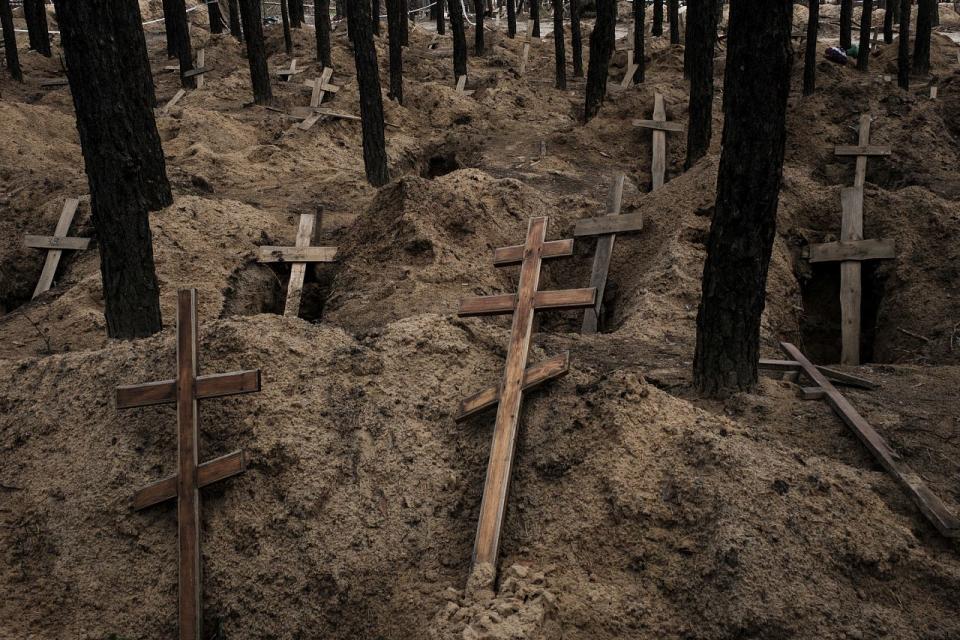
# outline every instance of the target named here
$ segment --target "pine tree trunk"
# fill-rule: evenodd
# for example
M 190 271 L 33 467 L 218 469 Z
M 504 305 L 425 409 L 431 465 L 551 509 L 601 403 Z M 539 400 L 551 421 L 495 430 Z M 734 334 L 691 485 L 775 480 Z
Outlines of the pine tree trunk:
M 680 44 L 679 11 L 679 0 L 668 0 L 670 39 L 670 44 Z
M 580 0 L 570 0 L 571 38 L 572 54 L 573 72 L 573 76 L 577 78 L 583 77 L 582 44 L 581 19 L 580 16 Z
M 803 95 L 811 95 L 815 92 L 816 76 L 816 69 L 818 53 L 818 47 L 817 38 L 819 31 L 820 0 L 809 0 L 809 17 L 807 26 L 806 43 L 804 58 Z
M 403 105 L 403 81 L 402 76 L 403 70 L 402 47 L 401 43 L 402 31 L 401 23 L 404 19 L 401 12 L 400 0 L 386 0 L 388 25 L 389 53 L 390 89 L 389 97 Z
M 51 52 L 46 10 L 44 0 L 24 0 L 23 5 L 23 11 L 25 20 L 27 24 L 29 48 L 47 57 L 51 57 Z
M 180 66 L 181 87 L 188 89 L 196 88 L 195 77 L 189 77 L 184 74 L 193 69 L 193 58 L 189 27 L 185 4 L 185 0 L 168 0 L 171 11 L 171 20 L 174 26 L 174 42 L 176 53 Z
M 288 56 L 292 55 L 293 51 L 292 37 L 290 27 L 288 0 L 280 0 L 281 18 L 284 41 L 285 51 Z
M 885 44 L 891 44 L 893 41 L 893 27 L 895 15 L 895 11 L 893 8 L 899 0 L 888 0 L 885 5 L 884 14 L 883 32 Z
M 16 41 L 16 36 L 11 7 L 8 0 L 0 0 L 0 23 L 2 23 L 2 28 L 5 46 L 5 57 L 8 71 L 15 80 L 19 82 L 23 82 L 22 70 L 20 65 Z
M 712 111 L 714 95 L 714 64 L 717 27 L 720 11 L 719 0 L 689 0 L 687 11 L 688 37 L 686 47 L 690 64 L 690 91 L 688 112 L 689 116 L 686 165 L 687 169 L 706 154 L 709 149 L 712 133 Z
M 372 0 L 372 27 L 374 35 L 380 35 L 380 0 Z M 389 4 L 387 7 L 388 20 L 389 22 Z
M 459 0 L 449 0 L 450 21 L 453 38 L 453 47 L 454 75 L 455 79 L 467 74 L 467 50 L 463 11 Z
M 376 50 L 373 37 L 369 3 L 365 1 L 347 2 L 348 20 L 353 23 L 355 64 L 359 91 L 364 162 L 367 180 L 374 186 L 382 186 L 389 181 L 384 128 L 384 115 Z M 406 14 L 401 21 L 406 23 Z
M 840 9 L 840 22 L 839 45 L 845 51 L 851 48 L 852 44 L 852 28 L 853 0 L 841 0 Z
M 561 90 L 566 89 L 565 48 L 565 39 L 563 19 L 563 0 L 553 0 L 553 9 L 554 13 L 553 17 L 554 29 L 555 53 L 556 87 Z
M 159 137 L 150 107 L 139 99 L 145 81 L 120 71 L 127 68 L 123 59 L 132 54 L 139 59 L 147 53 L 127 51 L 123 45 L 135 39 L 119 32 L 140 21 L 139 4 L 127 0 L 56 0 L 56 9 L 91 197 L 92 220 L 97 231 L 108 336 L 114 338 L 129 339 L 151 335 L 161 330 L 159 290 L 155 272 L 147 203 L 144 197 L 140 176 L 144 157 L 162 157 L 162 151 L 142 149 L 143 137 L 129 134 L 146 121 L 152 125 L 152 138 L 159 147 Z
M 872 0 L 863 0 L 858 51 L 857 62 L 857 69 L 864 72 L 868 71 L 871 46 L 872 16 Z
M 475 57 L 483 56 L 485 52 L 484 33 L 484 12 L 485 14 L 484 0 L 474 0 L 474 8 L 476 16 L 475 33 Z
M 900 16 L 898 42 L 898 86 L 905 90 L 909 89 L 910 61 L 910 51 L 909 42 L 911 15 L 911 0 L 900 0 L 899 10 Z
M 653 12 L 652 35 L 658 37 L 662 36 L 663 32 L 663 23 L 664 9 L 663 4 L 664 0 L 654 0 L 653 7 Z
M 219 2 L 208 2 L 207 6 L 209 19 L 210 30 L 211 34 L 221 34 L 223 31 L 223 20 L 219 4 Z
M 920 75 L 928 74 L 930 70 L 930 59 L 931 35 L 934 12 L 938 12 L 937 0 L 919 0 L 913 56 L 913 73 Z
M 256 104 L 263 105 L 270 104 L 273 99 L 262 27 L 262 20 L 259 0 L 239 0 L 251 78 L 254 100 Z
M 594 28 L 591 34 L 584 115 L 584 121 L 587 122 L 597 114 L 605 98 L 609 63 L 615 47 L 615 36 L 617 0 L 596 0 L 597 14 Z
M 176 25 L 173 18 L 173 14 L 171 6 L 171 0 L 162 0 L 162 7 L 164 22 L 165 35 L 168 59 L 177 57 L 176 29 Z
M 443 35 L 445 34 L 445 15 L 444 0 L 436 0 L 437 4 L 436 29 L 438 34 Z
M 508 33 L 508 38 L 515 38 L 517 32 L 516 13 L 515 0 L 507 0 L 507 11 Z
M 402 22 L 403 27 L 402 32 L 403 39 L 402 40 L 402 44 L 404 47 L 409 46 L 409 29 L 410 17 L 408 0 L 401 0 L 402 14 L 404 18 Z
M 786 139 L 785 120 L 792 61 L 791 39 L 792 2 L 771 2 L 767 0 L 738 0 L 730 4 L 727 59 L 725 75 L 723 148 L 718 171 L 716 204 L 707 245 L 694 363 L 694 385 L 704 395 L 715 396 L 752 388 L 757 380 L 761 315 L 764 308 L 768 268 L 776 230 L 776 217 Z M 757 52 L 763 52 L 763 64 L 757 64 Z
M 633 77 L 633 82 L 639 84 L 645 82 L 645 2 L 639 1 L 633 3 L 633 37 L 634 63 L 638 66 Z
M 314 12 L 317 47 L 317 58 L 323 67 L 332 67 L 331 54 L 329 0 L 314 0 Z
M 292 28 L 301 28 L 305 18 L 304 0 L 289 0 L 289 12 L 290 24 Z
M 228 0 L 230 32 L 232 36 L 242 43 L 243 39 L 243 34 L 241 25 L 240 8 L 239 10 L 238 0 Z
M 540 37 L 540 0 L 530 0 L 530 20 L 532 23 L 532 29 L 531 36 L 538 38 Z

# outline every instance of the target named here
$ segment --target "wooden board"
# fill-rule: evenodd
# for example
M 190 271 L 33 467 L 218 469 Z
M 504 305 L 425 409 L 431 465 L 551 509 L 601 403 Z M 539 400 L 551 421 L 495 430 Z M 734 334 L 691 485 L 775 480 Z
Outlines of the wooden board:
M 561 354 L 526 369 L 522 384 L 522 390 L 526 391 L 553 379 L 566 375 L 569 371 L 569 351 Z M 494 405 L 499 401 L 500 393 L 500 385 L 490 387 L 463 400 L 455 416 L 455 421 L 461 422 L 478 413 Z
M 652 120 L 634 120 L 633 125 L 639 127 L 652 129 L 652 166 L 651 170 L 653 191 L 663 186 L 665 180 L 666 160 L 666 132 L 671 131 L 683 131 L 682 126 L 667 122 L 663 95 L 655 92 L 654 111 Z
M 62 253 L 62 249 L 54 249 L 47 252 L 41 274 L 32 296 L 34 298 L 51 288 Z M 79 199 L 73 198 L 66 199 L 54 233 L 54 237 L 62 238 L 66 236 L 71 225 L 79 204 Z
M 198 90 L 203 88 L 205 82 L 204 75 L 209 70 L 205 66 L 205 48 L 201 48 L 197 50 L 196 61 L 196 68 L 185 73 L 183 77 L 188 77 L 197 76 L 196 83 L 196 87 Z
M 285 316 L 297 317 L 299 313 L 306 270 L 306 262 L 297 262 L 292 265 L 288 284 L 287 295 L 284 311 Z M 296 235 L 295 244 L 296 248 L 300 249 L 309 247 L 313 236 L 316 219 L 315 214 L 301 214 L 299 222 L 298 231 Z
M 891 155 L 891 151 L 890 147 L 873 145 L 865 145 L 861 146 L 837 146 L 835 149 L 835 155 L 840 156 L 887 156 Z
M 56 250 L 84 250 L 88 248 L 90 243 L 90 238 L 69 237 L 45 236 L 27 235 L 25 238 L 25 246 L 32 248 L 36 248 Z
M 314 81 L 312 88 L 310 106 L 315 109 L 321 106 L 328 87 L 332 87 L 329 83 L 332 73 L 332 68 L 325 67 L 322 72 L 321 76 Z M 301 130 L 308 130 L 318 122 L 324 115 L 315 111 L 298 125 Z
M 632 122 L 633 126 L 637 127 L 648 128 L 658 131 L 671 132 L 681 132 L 685 129 L 682 124 L 673 122 L 667 122 L 654 120 L 640 119 L 634 119 Z
M 633 78 L 639 65 L 634 62 L 634 58 L 635 54 L 633 48 L 627 50 L 627 57 L 626 72 L 621 82 L 621 88 L 629 88 L 633 83 Z
M 585 334 L 590 334 L 598 332 L 599 318 L 615 240 L 614 232 L 597 239 L 590 284 L 597 292 L 594 306 L 585 310 L 581 330 Z M 615 178 L 609 190 L 606 206 L 606 218 L 616 219 L 620 217 L 625 179 L 625 174 L 620 173 Z M 578 235 L 577 231 L 582 229 L 580 220 L 574 230 L 574 236 Z M 642 216 L 639 224 L 642 225 Z
M 840 292 L 842 345 L 841 364 L 857 366 L 860 362 L 860 336 L 862 291 L 861 284 L 861 264 L 856 261 L 847 261 L 840 264 L 841 275 Z M 862 241 L 863 229 L 863 191 L 862 187 L 844 188 L 841 193 L 842 211 L 841 241 Z
M 891 259 L 895 257 L 895 243 L 891 240 L 872 239 L 874 240 L 844 241 L 809 245 L 807 253 L 807 257 L 810 263 L 845 261 L 860 261 L 880 259 Z
M 237 451 L 199 465 L 197 469 L 197 488 L 202 488 L 243 472 L 246 468 L 246 462 L 244 452 Z M 140 510 L 176 497 L 178 489 L 176 476 L 170 476 L 164 479 L 148 485 L 134 494 L 132 501 L 133 509 Z
M 826 377 L 835 383 L 870 390 L 874 389 L 878 386 L 871 381 L 861 377 L 824 366 L 817 365 L 817 369 Z M 758 368 L 762 370 L 779 371 L 787 372 L 792 371 L 799 371 L 801 367 L 799 362 L 792 360 L 782 360 L 760 359 Z
M 569 309 L 579 309 L 591 307 L 596 303 L 597 289 L 590 288 L 535 292 L 533 300 L 533 306 L 536 310 Z M 517 306 L 517 294 L 500 294 L 488 296 L 475 297 L 461 301 L 458 313 L 459 317 L 471 317 L 508 314 L 514 312 Z
M 174 95 L 165 105 L 162 109 L 161 112 L 165 114 L 183 98 L 186 94 L 186 90 L 181 88 Z
M 458 92 L 464 92 L 465 86 L 467 79 L 467 75 L 461 75 L 457 79 L 455 90 Z
M 582 219 L 578 220 L 574 230 L 574 237 L 599 236 L 640 231 L 643 227 L 643 215 L 639 213 L 623 215 L 611 214 L 602 217 Z M 622 184 L 620 190 L 622 199 Z
M 494 254 L 494 265 L 499 267 L 517 265 L 521 264 L 524 256 L 525 249 L 523 245 L 514 245 L 495 249 Z M 544 243 L 542 255 L 542 259 L 547 259 L 571 256 L 573 253 L 574 239 L 563 239 L 565 240 L 551 241 Z
M 263 262 L 287 262 L 291 263 L 316 262 L 336 262 L 337 247 L 294 247 L 260 246 L 258 261 Z

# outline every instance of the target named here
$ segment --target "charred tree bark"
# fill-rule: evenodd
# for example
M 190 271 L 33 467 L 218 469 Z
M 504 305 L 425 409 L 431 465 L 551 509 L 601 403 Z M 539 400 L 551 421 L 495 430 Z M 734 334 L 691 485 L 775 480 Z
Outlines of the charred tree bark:
M 484 29 L 485 0 L 474 0 L 474 8 L 476 16 L 475 33 L 475 56 L 483 56 L 485 52 Z
M 402 32 L 403 37 L 402 42 L 402 46 L 409 46 L 409 27 L 410 17 L 408 0 L 401 0 L 402 14 L 404 18 L 402 23 L 403 27 Z
M 450 0 L 449 4 L 451 29 L 453 37 L 453 49 L 454 75 L 455 79 L 467 74 L 467 50 L 463 11 L 459 0 Z
M 663 32 L 663 24 L 664 8 L 663 4 L 664 0 L 654 0 L 653 7 L 652 35 L 656 37 L 662 36 Z
M 386 0 L 388 25 L 389 55 L 390 90 L 389 97 L 401 104 L 403 103 L 403 80 L 402 76 L 403 70 L 402 47 L 401 41 L 402 33 L 401 23 L 404 19 L 401 13 L 400 0 Z
M 380 0 L 372 0 L 372 27 L 374 35 L 380 35 Z M 387 6 L 388 21 L 389 23 L 389 3 Z M 388 32 L 389 30 L 389 24 L 388 26 Z
M 0 23 L 2 23 L 2 28 L 4 39 L 5 58 L 8 71 L 15 80 L 19 82 L 23 82 L 22 70 L 20 65 L 16 41 L 16 35 L 11 8 L 8 0 L 0 0 Z
M 818 54 L 817 39 L 819 27 L 820 0 L 810 0 L 808 8 L 809 12 L 804 59 L 803 90 L 803 95 L 811 95 L 815 92 L 817 58 Z
M 290 24 L 292 28 L 301 28 L 302 25 L 305 19 L 305 9 L 303 0 L 289 0 L 289 12 Z
M 208 2 L 207 6 L 208 10 L 209 24 L 211 34 L 221 34 L 223 31 L 223 19 L 219 4 L 219 2 Z
M 239 6 L 237 0 L 228 0 L 229 18 L 230 34 L 240 42 L 243 42 L 243 36 Z
M 27 24 L 29 48 L 47 57 L 51 57 L 51 51 L 46 10 L 44 0 L 24 0 L 23 5 L 23 11 L 25 20 Z
M 162 152 L 143 150 L 143 136 L 131 136 L 130 132 L 145 122 L 151 123 L 153 143 L 159 148 L 160 142 L 151 108 L 139 98 L 143 80 L 118 71 L 125 68 L 124 58 L 131 54 L 122 44 L 131 40 L 129 35 L 118 39 L 120 30 L 128 28 L 134 11 L 139 22 L 139 4 L 125 0 L 56 0 L 56 8 L 67 65 L 67 73 L 75 108 L 78 129 L 91 196 L 92 218 L 98 237 L 107 330 L 109 337 L 127 339 L 148 336 L 161 330 L 159 290 L 155 272 L 147 202 L 144 196 L 141 179 L 144 157 L 163 159 Z
M 185 4 L 185 0 L 168 0 L 171 12 L 171 21 L 174 26 L 174 44 L 177 57 L 180 65 L 181 87 L 193 90 L 196 86 L 195 78 L 186 76 L 187 72 L 193 69 L 193 58 L 189 27 Z
M 919 0 L 918 7 L 913 56 L 913 72 L 919 75 L 929 74 L 930 69 L 931 34 L 933 23 L 933 14 L 938 11 L 937 0 Z
M 792 2 L 771 2 L 767 0 L 738 0 L 730 5 L 727 60 L 725 76 L 723 149 L 718 172 L 716 204 L 708 240 L 701 299 L 697 321 L 697 336 L 694 363 L 694 384 L 703 395 L 716 396 L 752 388 L 756 384 L 759 352 L 760 322 L 765 303 L 767 273 L 776 230 L 776 217 L 786 139 L 785 120 L 792 59 L 791 40 Z M 756 64 L 757 52 L 764 52 L 764 64 Z
M 580 19 L 580 0 L 570 0 L 571 26 L 571 37 L 573 72 L 573 76 L 577 78 L 583 77 L 582 46 L 581 17 Z
M 264 105 L 271 103 L 273 99 L 262 27 L 262 20 L 259 0 L 239 0 L 252 85 L 255 104 Z
M 911 0 L 899 0 L 899 10 L 900 16 L 898 42 L 898 86 L 905 90 L 909 89 L 910 59 L 910 50 L 909 43 L 911 15 Z
M 317 60 L 325 67 L 332 67 L 331 54 L 329 0 L 314 0 L 314 11 L 315 27 L 317 46 Z
M 872 0 L 863 0 L 857 60 L 857 68 L 861 71 L 868 71 L 871 46 L 872 16 Z
M 679 11 L 679 0 L 668 0 L 670 39 L 670 44 L 680 44 Z
M 507 0 L 507 12 L 508 34 L 508 38 L 515 38 L 517 32 L 516 13 L 515 0 Z
M 565 39 L 563 19 L 563 0 L 553 0 L 553 9 L 554 13 L 553 17 L 554 29 L 555 53 L 556 85 L 557 89 L 566 89 L 565 50 Z
M 884 21 L 883 26 L 884 44 L 890 44 L 893 42 L 893 26 L 896 12 L 894 8 L 899 0 L 887 0 L 884 11 Z
M 359 91 L 364 162 L 367 181 L 378 187 L 386 184 L 389 180 L 384 128 L 384 115 L 376 50 L 373 38 L 369 3 L 364 1 L 347 3 L 348 20 L 353 23 L 355 64 Z M 406 22 L 406 15 L 402 21 Z
M 596 4 L 597 12 L 594 29 L 591 35 L 584 114 L 584 121 L 587 122 L 597 114 L 605 98 L 609 64 L 615 45 L 615 32 L 617 4 L 617 0 L 597 0 Z
M 686 46 L 690 67 L 690 91 L 688 112 L 689 116 L 686 165 L 687 169 L 706 154 L 709 149 L 712 133 L 712 111 L 714 95 L 714 64 L 717 27 L 720 11 L 719 0 L 689 0 L 687 7 L 688 38 Z
M 840 7 L 840 26 L 839 41 L 840 47 L 846 51 L 852 47 L 852 28 L 853 0 L 841 0 Z
M 445 34 L 445 15 L 444 0 L 436 0 L 437 4 L 436 7 L 437 11 L 436 22 L 436 29 L 438 34 L 443 35 Z
M 532 23 L 532 29 L 531 36 L 539 38 L 540 36 L 540 0 L 530 0 L 530 20 Z
M 171 7 L 171 0 L 162 0 L 162 8 L 164 21 L 165 37 L 166 42 L 168 59 L 177 57 L 177 48 L 175 34 L 176 30 L 176 26 L 173 19 L 173 13 Z
M 633 77 L 633 82 L 638 84 L 645 82 L 645 2 L 639 1 L 633 3 L 633 37 L 634 63 L 638 66 Z
M 284 41 L 285 51 L 288 56 L 292 55 L 293 51 L 292 37 L 290 27 L 289 13 L 288 0 L 280 0 L 281 18 Z

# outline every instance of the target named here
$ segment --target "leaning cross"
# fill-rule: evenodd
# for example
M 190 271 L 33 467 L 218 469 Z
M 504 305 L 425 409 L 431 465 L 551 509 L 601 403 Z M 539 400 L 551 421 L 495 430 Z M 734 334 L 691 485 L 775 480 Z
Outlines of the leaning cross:
M 564 374 L 568 369 L 568 356 L 554 358 L 530 369 L 526 369 L 535 311 L 549 309 L 583 309 L 595 306 L 597 292 L 596 288 L 550 291 L 538 291 L 542 260 L 573 255 L 573 239 L 545 242 L 547 217 L 530 219 L 525 245 L 500 248 L 494 252 L 494 264 L 498 266 L 521 265 L 517 294 L 485 296 L 462 301 L 458 313 L 460 317 L 485 315 L 514 314 L 502 383 L 498 389 L 492 388 L 470 397 L 461 404 L 458 420 L 498 402 L 498 408 L 483 494 L 473 556 L 474 575 L 484 575 L 476 570 L 484 565 L 494 575 L 514 454 L 523 390 Z
M 47 249 L 47 254 L 40 278 L 31 297 L 34 298 L 50 289 L 61 257 L 64 250 L 84 250 L 88 248 L 90 242 L 90 238 L 66 237 L 79 204 L 79 200 L 74 198 L 68 198 L 65 202 L 53 236 L 43 236 L 29 235 L 25 236 L 25 246 L 32 248 Z
M 292 263 L 284 315 L 296 317 L 299 313 L 307 263 L 326 262 L 334 262 L 336 258 L 337 247 L 311 247 L 310 243 L 314 233 L 316 219 L 315 214 L 301 214 L 299 226 L 294 247 L 260 246 L 259 262 L 283 262 Z
M 133 508 L 139 510 L 172 499 L 177 498 L 178 526 L 179 599 L 178 606 L 179 640 L 200 640 L 202 617 L 201 595 L 200 510 L 199 489 L 245 471 L 244 451 L 237 451 L 198 465 L 198 400 L 260 391 L 260 369 L 220 374 L 198 376 L 198 340 L 196 302 L 196 289 L 178 291 L 177 318 L 177 379 L 116 388 L 117 408 L 121 409 L 171 403 L 177 406 L 178 473 L 138 490 L 133 497 Z
M 635 62 L 634 55 L 636 54 L 632 48 L 627 50 L 627 57 L 626 74 L 621 83 L 621 88 L 627 88 L 631 86 L 633 82 L 633 78 L 636 72 L 639 68 L 639 64 Z
M 297 69 L 297 61 L 295 57 L 291 61 L 290 66 L 286 69 L 281 69 L 276 71 L 275 75 L 283 79 L 288 82 L 292 80 L 294 75 L 303 72 Z
M 653 129 L 652 138 L 652 190 L 662 187 L 665 181 L 666 159 L 666 132 L 683 132 L 683 125 L 673 122 L 667 122 L 664 101 L 662 94 L 656 92 L 653 119 L 651 120 L 633 120 L 633 126 Z
M 620 215 L 625 177 L 622 173 L 617 175 L 609 191 L 607 203 L 607 215 L 601 217 L 584 219 L 578 221 L 574 231 L 574 237 L 598 236 L 591 277 L 591 286 L 597 289 L 596 305 L 585 310 L 581 333 L 596 333 L 598 329 L 598 322 L 613 249 L 617 233 L 636 232 L 643 229 L 642 213 Z
M 333 69 L 329 67 L 324 67 L 320 77 L 312 81 L 308 80 L 303 83 L 312 89 L 310 105 L 311 110 L 320 108 L 327 92 L 334 93 L 339 92 L 339 87 L 329 82 L 333 73 Z M 298 126 L 303 130 L 308 130 L 322 118 L 324 114 L 314 111 L 314 113 L 303 120 Z

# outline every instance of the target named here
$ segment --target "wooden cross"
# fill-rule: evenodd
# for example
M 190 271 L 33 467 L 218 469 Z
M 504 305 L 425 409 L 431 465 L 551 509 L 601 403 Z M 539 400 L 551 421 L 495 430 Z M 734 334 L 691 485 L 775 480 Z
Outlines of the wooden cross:
M 597 295 L 596 288 L 550 291 L 538 291 L 542 260 L 573 255 L 573 239 L 545 242 L 547 217 L 537 217 L 529 221 L 525 244 L 496 249 L 493 263 L 498 266 L 521 265 L 517 293 L 479 297 L 461 301 L 458 315 L 462 317 L 513 313 L 513 320 L 502 384 L 497 388 L 491 388 L 464 400 L 456 417 L 462 419 L 498 402 L 498 408 L 483 494 L 473 556 L 474 569 L 487 564 L 494 575 L 514 453 L 523 391 L 567 372 L 569 359 L 566 355 L 549 360 L 534 367 L 526 369 L 535 311 L 547 309 L 585 309 L 595 306 Z
M 634 120 L 632 126 L 653 129 L 652 138 L 652 191 L 662 187 L 665 181 L 666 159 L 666 132 L 683 132 L 683 126 L 677 123 L 666 121 L 665 105 L 662 94 L 655 92 L 655 100 L 653 120 Z
M 305 81 L 304 85 L 311 87 L 312 91 L 310 105 L 310 109 L 317 109 L 321 107 L 324 98 L 327 92 L 336 93 L 340 87 L 329 83 L 334 69 L 328 67 L 324 67 L 320 77 L 312 81 Z M 303 130 L 308 130 L 322 118 L 323 114 L 315 111 L 313 114 L 303 120 L 298 126 Z
M 621 83 L 621 88 L 629 88 L 633 83 L 633 78 L 637 69 L 639 68 L 639 64 L 635 63 L 634 57 L 635 53 L 632 48 L 627 50 L 627 57 L 626 74 Z
M 66 237 L 79 204 L 79 200 L 74 198 L 68 198 L 65 202 L 53 236 L 47 236 L 25 235 L 25 243 L 26 247 L 46 249 L 47 253 L 41 275 L 32 296 L 34 298 L 50 289 L 58 266 L 64 250 L 84 250 L 88 248 L 90 242 L 90 238 Z
M 864 187 L 865 183 L 865 176 L 867 165 L 867 158 L 871 156 L 889 156 L 891 152 L 890 146 L 869 145 L 870 135 L 871 119 L 869 114 L 862 114 L 859 119 L 858 140 L 858 146 L 847 146 L 839 145 L 835 147 L 835 156 L 856 156 L 854 186 Z
M 281 78 L 288 82 L 292 80 L 294 75 L 303 72 L 297 69 L 297 61 L 295 57 L 291 61 L 290 66 L 286 69 L 276 70 L 275 75 Z
M 598 236 L 591 277 L 590 285 L 598 290 L 595 307 L 585 309 L 581 333 L 596 333 L 598 329 L 598 322 L 613 249 L 617 233 L 636 232 L 642 230 L 643 226 L 642 214 L 620 215 L 621 210 L 625 175 L 621 173 L 617 175 L 609 191 L 605 216 L 579 220 L 574 231 L 574 237 Z
M 457 77 L 456 87 L 455 88 L 456 92 L 461 93 L 467 96 L 473 95 L 475 92 L 475 90 L 469 90 L 465 89 L 466 84 L 467 80 L 467 74 Z
M 903 460 L 856 410 L 850 402 L 843 396 L 823 373 L 809 361 L 799 349 L 790 343 L 782 342 L 780 346 L 784 353 L 796 363 L 803 374 L 811 380 L 815 386 L 805 390 L 804 398 L 823 399 L 864 444 L 874 457 L 902 486 L 919 509 L 944 536 L 953 538 L 960 537 L 960 521 Z
M 531 46 L 533 39 L 530 33 L 528 32 L 524 34 L 523 47 L 521 57 L 521 62 L 519 70 L 519 76 L 524 74 L 528 63 Z M 539 43 L 540 39 L 536 37 L 536 41 Z
M 301 214 L 294 247 L 261 246 L 258 261 L 262 263 L 279 262 L 292 263 L 285 307 L 284 315 L 294 317 L 298 316 L 301 303 L 302 293 L 307 263 L 328 262 L 334 262 L 336 258 L 337 247 L 314 247 L 310 246 L 316 224 L 316 214 Z
M 122 409 L 160 404 L 177 404 L 178 472 L 135 492 L 132 508 L 139 510 L 172 499 L 177 498 L 179 586 L 178 617 L 180 640 L 201 640 L 202 599 L 199 489 L 245 471 L 244 451 L 237 451 L 198 465 L 198 400 L 260 391 L 260 369 L 220 374 L 198 376 L 198 339 L 196 301 L 196 289 L 178 291 L 177 316 L 177 379 L 116 388 L 117 408 Z
M 187 71 L 183 75 L 184 78 L 196 77 L 196 88 L 201 89 L 204 84 L 204 74 L 213 69 L 205 66 L 205 48 L 201 48 L 197 50 L 196 59 L 196 67 Z M 179 72 L 181 66 L 177 65 L 169 65 L 164 67 L 165 70 L 170 71 Z

